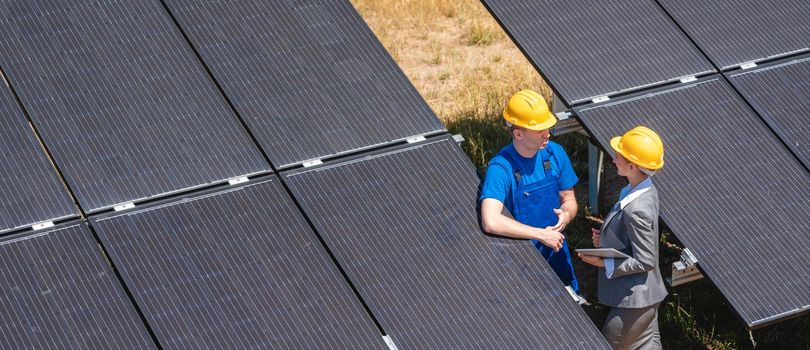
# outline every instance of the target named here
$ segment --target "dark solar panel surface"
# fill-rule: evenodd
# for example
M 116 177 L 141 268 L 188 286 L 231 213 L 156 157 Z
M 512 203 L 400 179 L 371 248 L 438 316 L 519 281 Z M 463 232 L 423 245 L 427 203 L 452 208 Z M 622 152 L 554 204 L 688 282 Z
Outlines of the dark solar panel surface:
M 55 169 L 50 162 L 30 126 L 11 93 L 0 77 L 0 155 L 0 227 L 0 232 L 6 231 L 44 221 L 78 215 L 77 209 Z
M 4 1 L 0 15 L 0 61 L 8 77 L 84 209 L 90 211 L 140 199 L 195 187 L 230 178 L 270 170 L 268 166 L 164 8 L 156 1 L 77 1 L 11 0 Z
M 482 0 L 490 11 L 516 43 L 555 89 L 559 96 L 569 104 L 586 101 L 596 97 L 714 71 L 712 66 L 655 2 L 646 0 L 618 0 L 612 1 L 586 0 Z
M 724 1 L 686 0 L 657 0 L 661 5 L 671 14 L 689 36 L 693 39 L 715 64 L 722 69 L 730 68 L 741 64 L 810 49 L 810 2 L 803 0 L 746 0 Z
M 97 220 L 92 223 L 162 346 L 166 348 L 211 349 L 230 348 L 327 349 L 381 349 L 385 347 L 381 334 L 279 182 L 274 180 L 215 194 L 204 195 L 130 213 Z
M 268 2 L 259 0 L 214 1 L 168 0 L 167 4 L 253 133 L 276 167 L 283 167 L 310 159 L 326 157 L 427 133 L 443 131 L 445 127 L 435 116 L 348 1 L 319 0 L 306 2 L 286 0 Z
M 697 84 L 669 91 L 652 93 L 638 98 L 576 110 L 580 120 L 608 150 L 608 140 L 639 124 L 648 126 L 660 134 L 665 144 L 665 166 L 653 179 L 659 192 L 662 216 L 676 235 L 697 257 L 699 266 L 718 287 L 749 327 L 757 327 L 810 309 L 810 243 L 806 238 L 810 228 L 810 208 L 806 205 L 810 194 L 810 175 L 732 88 L 720 78 L 713 78 Z
M 386 332 L 400 349 L 587 349 L 608 348 L 607 344 L 580 307 L 574 302 L 550 268 L 529 242 L 490 237 L 481 232 L 477 218 L 477 191 L 479 180 L 473 166 L 453 140 L 444 140 L 388 153 L 380 153 L 331 166 L 295 171 L 286 175 L 286 181 L 297 199 Z
M 810 57 L 751 71 L 743 71 L 730 75 L 729 79 L 746 99 L 801 161 L 806 167 L 810 168 L 810 116 Z
M 3 349 L 146 349 L 155 348 L 154 343 L 125 293 L 85 224 L 75 224 L 45 232 L 8 237 L 0 241 L 0 279 L 2 283 L 0 290 L 0 343 Z

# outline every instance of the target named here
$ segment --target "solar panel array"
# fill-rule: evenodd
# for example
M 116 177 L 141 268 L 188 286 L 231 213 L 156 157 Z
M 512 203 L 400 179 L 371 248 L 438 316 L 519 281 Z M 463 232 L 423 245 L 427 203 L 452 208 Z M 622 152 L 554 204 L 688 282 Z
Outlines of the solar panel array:
M 444 128 L 348 1 L 321 0 L 304 2 L 287 0 L 268 2 L 259 0 L 217 1 L 170 0 L 166 3 L 232 102 L 276 167 L 283 168 L 309 160 L 328 157 L 364 149 L 417 135 L 441 132 Z
M 484 4 L 535 66 L 551 84 L 558 96 L 569 105 L 588 101 L 594 98 L 697 75 L 715 72 L 711 65 L 653 0 L 618 0 L 614 1 L 584 0 L 483 0 Z
M 203 349 L 210 348 L 313 349 L 317 348 L 380 349 L 386 346 L 377 328 L 279 182 L 271 180 L 224 192 L 197 196 L 155 207 L 92 221 L 103 243 L 162 347 Z
M 30 205 L 62 210 L 54 186 L 60 186 L 65 197 L 71 189 L 89 221 L 75 220 L 51 232 L 20 232 L 0 243 L 0 259 L 9 285 L 0 318 L 6 348 L 372 348 L 457 346 L 466 348 L 531 347 L 607 348 L 605 341 L 529 243 L 488 237 L 481 232 L 475 211 L 478 180 L 474 168 L 450 138 L 388 154 L 386 146 L 447 132 L 348 2 L 178 1 L 5 1 L 0 12 L 0 68 L 21 105 L 8 90 L 2 97 L 4 132 L 13 155 L 2 160 L 28 166 L 2 173 L 10 182 L 2 196 L 14 210 L 39 216 L 12 220 L 7 226 L 30 225 L 32 220 L 61 218 L 62 212 L 35 212 Z M 345 197 L 323 198 L 316 189 L 335 189 L 329 178 L 310 178 L 379 163 L 389 173 L 400 160 L 416 168 L 418 177 L 397 180 L 416 189 L 409 197 L 405 188 L 394 189 L 410 206 L 380 214 L 376 207 L 390 207 L 402 200 L 385 191 L 364 193 L 364 206 L 346 208 L 335 221 L 357 246 L 324 245 L 322 235 L 335 239 L 332 227 L 300 210 L 298 200 L 321 207 L 343 205 Z M 356 241 L 370 233 L 357 227 L 388 222 L 388 240 Z M 359 192 L 373 184 L 377 173 L 365 171 L 344 186 Z M 380 242 L 388 246 L 359 266 L 348 258 Z M 327 161 L 324 167 L 280 174 L 265 174 L 315 160 Z M 63 176 L 62 183 L 37 143 L 38 136 Z M 16 184 L 28 176 L 53 186 Z M 292 198 L 286 180 L 293 180 L 302 198 Z M 374 274 L 394 277 L 391 284 L 367 279 Z M 411 214 L 424 215 L 418 226 L 406 226 Z M 29 196 L 29 202 L 14 202 L 12 195 Z M 431 235 L 413 235 L 417 228 Z M 27 131 L 26 118 L 36 127 Z M 402 266 L 401 256 L 413 266 Z M 410 269 L 419 275 L 401 275 Z
M 2 172 L 4 205 L 19 212 L 0 231 L 73 215 L 70 199 L 47 156 L 53 159 L 90 220 L 92 233 L 82 220 L 47 232 L 35 231 L 5 237 L 0 244 L 1 277 L 11 286 L 0 299 L 0 334 L 8 347 L 145 348 L 383 348 L 504 348 L 605 348 L 609 346 L 530 243 L 484 235 L 476 219 L 478 177 L 473 166 L 448 136 L 404 146 L 383 148 L 410 138 L 445 133 L 444 128 L 348 2 L 316 1 L 91 1 L 8 0 L 0 14 L 0 66 L 21 106 L 8 91 L 1 97 L 4 128 L 15 170 Z M 808 209 L 801 205 L 810 190 L 808 171 L 723 79 L 717 76 L 695 84 L 576 110 L 587 126 L 601 141 L 641 121 L 662 131 L 668 146 L 668 170 L 656 176 L 667 220 L 687 245 L 693 245 L 702 265 L 751 328 L 809 310 L 808 260 L 801 232 L 807 232 Z M 688 35 L 692 26 L 651 0 L 571 1 L 485 0 L 487 5 L 569 105 L 716 72 Z M 776 86 L 807 72 L 799 62 L 729 77 L 775 130 L 784 119 L 765 117 L 774 107 L 748 90 L 772 88 L 796 107 L 804 85 Z M 806 39 L 804 21 L 782 42 L 754 39 L 751 45 L 772 57 L 795 53 L 794 44 Z M 246 185 L 214 187 L 229 179 L 272 172 L 267 158 L 281 172 Z M 98 213 L 121 203 L 159 199 L 125 212 Z M 25 118 L 30 118 L 50 154 L 44 154 Z M 312 159 L 326 160 L 325 165 L 288 170 Z M 806 6 L 798 3 L 798 14 L 785 14 L 802 19 Z M 717 63 L 698 38 L 690 37 Z M 44 185 L 21 183 L 28 176 Z M 704 169 L 734 169 L 719 174 Z
M 377 153 L 324 167 L 292 171 L 284 175 L 284 179 L 319 233 L 396 346 L 402 348 L 445 349 L 587 349 L 610 348 L 597 330 L 529 242 L 488 236 L 481 231 L 476 211 L 479 180 L 474 167 L 450 138 L 385 153 Z
M 716 65 L 722 69 L 737 67 L 742 64 L 773 58 L 803 51 L 810 50 L 810 3 L 804 0 L 772 0 L 768 1 L 756 0 L 716 1 L 693 0 L 657 0 Z
M 575 110 L 580 119 L 607 150 L 610 138 L 638 125 L 645 125 L 658 132 L 666 146 L 666 167 L 653 178 L 660 195 L 662 216 L 686 247 L 691 249 L 705 274 L 716 284 L 749 327 L 754 328 L 810 310 L 810 245 L 805 236 L 810 229 L 810 208 L 806 206 L 810 193 L 810 175 L 745 102 L 720 76 L 694 84 L 663 91 L 655 91 L 633 98 Z
M 22 112 L 8 88 L 2 84 L 2 79 L 0 79 L 0 152 L 2 156 L 0 160 L 0 212 L 0 232 L 9 231 L 36 223 L 79 215 L 67 190 L 62 183 Z
M 810 57 L 804 57 L 755 70 L 750 70 L 739 71 L 728 75 L 730 81 L 775 132 L 802 162 L 806 168 L 810 168 L 810 125 L 807 120 L 810 115 Z
M 0 292 L 0 343 L 4 349 L 150 349 L 157 348 L 101 252 L 86 225 L 74 224 L 45 231 L 3 238 L 0 242 L 0 278 L 4 282 Z
M 85 211 L 91 212 L 124 203 L 188 189 L 245 175 L 269 171 L 268 166 L 164 8 L 157 1 L 101 1 L 79 0 L 57 2 L 41 0 L 11 0 L 4 2 L 0 17 L 0 64 L 67 180 Z

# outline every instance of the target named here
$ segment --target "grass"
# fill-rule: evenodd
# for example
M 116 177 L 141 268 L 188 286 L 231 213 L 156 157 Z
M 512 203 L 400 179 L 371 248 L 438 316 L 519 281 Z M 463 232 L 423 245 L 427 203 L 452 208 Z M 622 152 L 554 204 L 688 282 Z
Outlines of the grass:
M 445 123 L 451 133 L 463 135 L 466 140 L 461 146 L 482 174 L 490 157 L 510 140 L 500 116 L 504 103 L 512 93 L 525 88 L 535 89 L 549 99 L 552 95 L 550 89 L 479 2 L 471 0 L 351 0 L 354 5 L 431 107 Z M 659 309 L 659 321 L 664 349 L 753 349 L 749 334 L 717 288 L 705 279 L 669 289 L 669 294 Z M 577 133 L 552 137 L 555 141 L 563 145 L 569 154 L 580 180 L 575 189 L 580 205 L 579 215 L 569 226 L 567 235 L 571 249 L 590 246 L 590 227 L 600 224 L 600 217 L 587 216 L 587 138 Z M 758 349 L 810 349 L 810 317 L 804 316 L 752 332 Z M 575 258 L 575 266 L 584 294 L 591 303 L 583 308 L 597 327 L 601 328 L 608 310 L 596 302 L 596 271 Z M 674 236 L 666 227 L 662 227 L 661 265 L 664 275 L 679 255 L 679 244 Z M 605 172 L 606 204 L 615 202 L 619 188 L 625 184 L 615 174 L 615 170 L 608 161 Z

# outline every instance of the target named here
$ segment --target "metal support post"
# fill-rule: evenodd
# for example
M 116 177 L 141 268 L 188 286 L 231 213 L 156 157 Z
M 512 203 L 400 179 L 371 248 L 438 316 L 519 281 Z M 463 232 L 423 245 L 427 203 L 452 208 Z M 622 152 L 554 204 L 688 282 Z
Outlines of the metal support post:
M 602 178 L 604 154 L 598 147 L 589 142 L 588 146 L 589 168 L 589 210 L 592 215 L 598 215 L 600 206 L 599 200 L 602 187 Z

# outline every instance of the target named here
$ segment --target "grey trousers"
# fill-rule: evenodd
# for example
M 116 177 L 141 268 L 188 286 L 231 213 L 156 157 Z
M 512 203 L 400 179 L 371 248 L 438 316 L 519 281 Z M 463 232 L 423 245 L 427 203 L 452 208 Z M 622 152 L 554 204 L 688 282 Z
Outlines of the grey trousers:
M 657 319 L 658 313 L 657 311 L 659 303 L 643 308 L 611 308 L 602 331 L 603 334 L 613 348 L 614 349 L 639 349 L 643 350 L 662 349 Z

